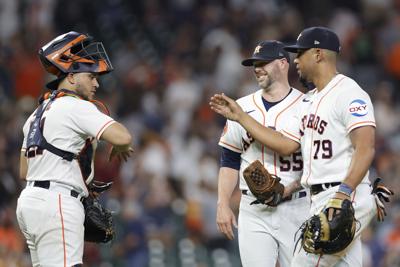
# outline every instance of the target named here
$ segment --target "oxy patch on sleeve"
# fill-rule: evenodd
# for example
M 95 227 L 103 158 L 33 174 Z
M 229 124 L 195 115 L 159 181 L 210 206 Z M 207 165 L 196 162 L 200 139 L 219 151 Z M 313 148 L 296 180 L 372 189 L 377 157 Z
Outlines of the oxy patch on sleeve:
M 368 114 L 368 107 L 367 102 L 361 99 L 354 99 L 350 104 L 348 110 L 351 115 L 358 117 L 362 117 Z

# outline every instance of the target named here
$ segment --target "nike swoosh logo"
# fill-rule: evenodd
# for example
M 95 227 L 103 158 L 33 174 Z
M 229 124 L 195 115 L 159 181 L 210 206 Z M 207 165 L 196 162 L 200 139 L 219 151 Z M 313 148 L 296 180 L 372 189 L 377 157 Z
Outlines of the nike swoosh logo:
M 310 99 L 303 99 L 302 102 L 310 102 Z
M 250 111 L 245 112 L 248 114 L 254 112 L 256 110 L 252 110 Z

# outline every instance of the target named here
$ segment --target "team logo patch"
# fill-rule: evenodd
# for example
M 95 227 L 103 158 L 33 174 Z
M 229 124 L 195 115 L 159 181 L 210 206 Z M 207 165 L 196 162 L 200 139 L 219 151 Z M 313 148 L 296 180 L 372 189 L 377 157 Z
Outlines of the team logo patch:
M 367 103 L 363 100 L 359 99 L 356 99 L 351 102 L 349 106 L 349 111 L 353 116 L 360 117 L 367 115 L 368 113 Z

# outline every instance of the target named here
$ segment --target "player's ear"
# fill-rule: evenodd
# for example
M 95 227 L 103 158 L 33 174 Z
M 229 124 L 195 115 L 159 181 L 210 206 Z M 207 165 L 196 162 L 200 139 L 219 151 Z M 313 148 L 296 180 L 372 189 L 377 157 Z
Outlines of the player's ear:
M 280 64 L 281 68 L 284 68 L 286 64 L 287 63 L 288 63 L 287 59 L 286 58 L 282 58 L 281 60 L 280 58 Z
M 323 50 L 318 48 L 315 48 L 313 52 L 314 52 L 313 54 L 314 58 L 317 63 L 320 62 L 323 58 Z
M 68 76 L 67 74 L 66 78 L 70 84 L 75 84 L 75 78 L 74 73 L 68 73 Z

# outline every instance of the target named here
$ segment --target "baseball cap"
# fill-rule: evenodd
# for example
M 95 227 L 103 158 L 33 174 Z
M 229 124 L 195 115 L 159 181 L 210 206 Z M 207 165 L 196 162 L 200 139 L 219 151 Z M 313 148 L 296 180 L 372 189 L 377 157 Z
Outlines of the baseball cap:
M 253 63 L 257 61 L 272 61 L 276 59 L 286 58 L 288 62 L 290 62 L 290 58 L 288 52 L 284 50 L 284 44 L 280 42 L 275 40 L 270 40 L 272 41 L 263 41 L 258 44 L 254 50 L 253 55 L 252 57 L 247 59 L 243 60 L 241 64 L 244 66 L 253 66 Z
M 328 28 L 324 27 L 311 27 L 303 30 L 298 36 L 297 41 L 295 45 L 285 46 L 284 49 L 290 52 L 297 53 L 299 49 L 321 48 L 333 51 L 339 53 L 341 48 L 339 39 L 337 35 L 333 31 Z

